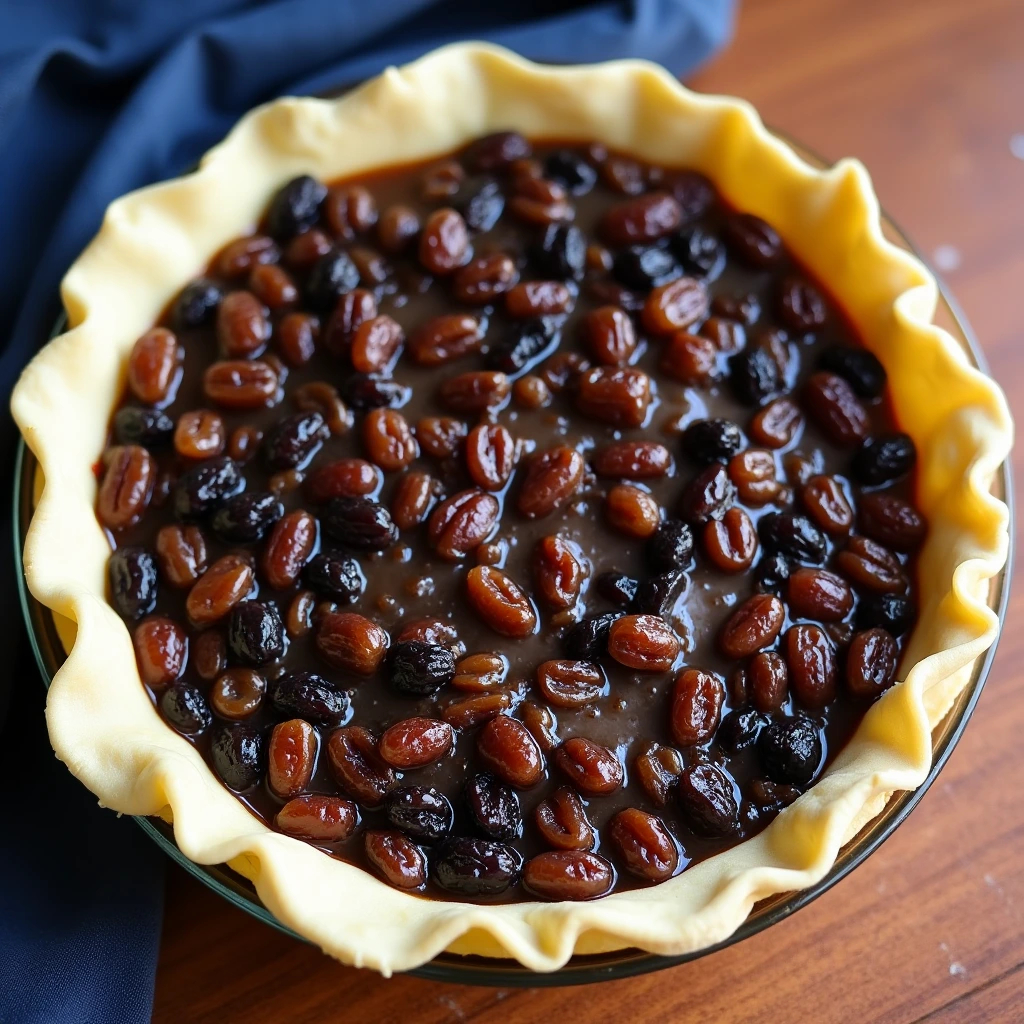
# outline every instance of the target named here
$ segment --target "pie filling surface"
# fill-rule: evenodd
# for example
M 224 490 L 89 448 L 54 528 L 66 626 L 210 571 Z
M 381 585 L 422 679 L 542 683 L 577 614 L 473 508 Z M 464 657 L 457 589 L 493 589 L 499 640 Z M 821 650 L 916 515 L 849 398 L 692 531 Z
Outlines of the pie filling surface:
M 533 142 L 507 131 L 478 140 L 451 157 L 327 185 L 303 175 L 281 188 L 253 233 L 228 244 L 132 349 L 127 388 L 101 462 L 97 514 L 112 540 L 108 596 L 132 631 L 141 678 L 166 723 L 193 742 L 223 783 L 271 827 L 355 863 L 405 891 L 465 900 L 584 899 L 661 881 L 757 833 L 814 781 L 896 675 L 903 640 L 916 618 L 914 556 L 927 528 L 913 505 L 914 444 L 893 420 L 882 366 L 768 223 L 728 206 L 701 174 L 643 164 L 600 147 Z

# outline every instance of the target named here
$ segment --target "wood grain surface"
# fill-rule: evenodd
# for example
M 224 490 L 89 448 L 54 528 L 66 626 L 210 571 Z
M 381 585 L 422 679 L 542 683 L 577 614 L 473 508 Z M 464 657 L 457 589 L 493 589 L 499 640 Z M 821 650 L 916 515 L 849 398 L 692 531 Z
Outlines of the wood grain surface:
M 576 988 L 501 990 L 445 985 L 404 977 L 388 980 L 340 965 L 235 910 L 177 869 L 169 866 L 166 916 L 153 1015 L 156 1022 L 427 1022 L 637 1021 L 809 1021 L 1021 1021 L 1024 1017 L 1024 632 L 1020 628 L 1024 587 L 1018 586 L 992 675 L 968 730 L 939 779 L 892 839 L 860 868 L 811 906 L 757 937 L 685 966 L 635 979 Z M 869 167 L 883 204 L 945 275 L 975 328 L 998 380 L 1007 391 L 1018 421 L 1024 421 L 1024 362 L 1021 358 L 1024 279 L 1024 4 L 1017 0 L 744 0 L 733 46 L 691 81 L 699 90 L 736 94 L 753 101 L 767 120 L 831 159 L 855 154 Z M 1024 479 L 1024 449 L 1017 449 L 1017 479 Z

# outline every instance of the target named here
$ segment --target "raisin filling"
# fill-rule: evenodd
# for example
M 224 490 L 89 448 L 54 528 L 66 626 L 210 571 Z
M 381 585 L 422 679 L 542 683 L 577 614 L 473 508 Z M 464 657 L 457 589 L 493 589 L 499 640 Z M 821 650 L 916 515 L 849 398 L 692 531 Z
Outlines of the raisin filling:
M 815 781 L 894 677 L 916 613 L 914 559 L 926 525 L 912 504 L 915 446 L 893 421 L 883 368 L 769 223 L 730 207 L 699 173 L 648 166 L 600 147 L 536 145 L 508 131 L 478 140 L 450 158 L 326 186 L 308 175 L 287 183 L 273 199 L 257 232 L 229 243 L 135 345 L 102 467 L 96 515 L 111 536 L 110 599 L 132 631 L 142 681 L 167 724 L 193 743 L 225 785 L 267 824 L 413 893 L 472 900 L 585 899 L 661 881 L 757 833 Z

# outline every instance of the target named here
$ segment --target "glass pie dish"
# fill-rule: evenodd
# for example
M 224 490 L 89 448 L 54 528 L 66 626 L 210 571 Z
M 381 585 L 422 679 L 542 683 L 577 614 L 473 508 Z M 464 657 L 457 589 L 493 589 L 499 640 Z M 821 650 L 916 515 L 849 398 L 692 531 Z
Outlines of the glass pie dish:
M 974 664 L 971 678 L 932 735 L 932 767 L 922 785 L 914 792 L 894 794 L 880 814 L 869 822 L 843 847 L 832 869 L 815 885 L 796 893 L 778 894 L 756 904 L 745 922 L 724 942 L 680 956 L 661 956 L 636 950 L 623 950 L 604 954 L 576 956 L 556 972 L 540 975 L 512 961 L 444 953 L 411 972 L 435 980 L 492 985 L 574 984 L 623 977 L 666 967 L 700 956 L 751 935 L 794 912 L 825 891 L 873 852 L 909 814 L 951 753 L 975 705 L 994 657 L 994 645 Z M 251 883 L 226 865 L 202 866 L 185 857 L 175 845 L 171 827 L 158 818 L 139 818 L 140 825 L 176 862 L 227 899 L 271 925 L 295 936 L 262 905 Z M 22 606 L 42 674 L 48 683 L 64 659 L 63 649 L 51 613 L 31 597 L 22 584 Z M 23 445 L 18 458 L 15 486 L 15 546 L 19 560 L 35 497 L 36 463 Z M 964 348 L 972 364 L 984 370 L 984 360 L 952 298 L 943 289 L 936 320 Z M 1008 568 L 993 580 L 987 601 L 1002 622 L 1008 590 Z M 1009 504 L 1012 497 L 1008 465 L 1002 467 L 993 486 L 994 495 Z M 882 219 L 886 238 L 912 253 L 912 246 L 887 218 Z M 790 143 L 805 160 L 818 167 L 826 166 L 807 151 Z

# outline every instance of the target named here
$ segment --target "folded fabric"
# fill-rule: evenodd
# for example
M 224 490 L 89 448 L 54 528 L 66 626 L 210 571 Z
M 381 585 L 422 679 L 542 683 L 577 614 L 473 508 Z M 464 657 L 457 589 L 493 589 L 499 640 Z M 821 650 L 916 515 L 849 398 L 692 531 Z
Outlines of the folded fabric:
M 5 233 L 0 265 L 0 383 L 8 394 L 20 369 L 45 340 L 59 308 L 58 285 L 63 272 L 96 230 L 106 205 L 123 192 L 183 172 L 248 109 L 281 94 L 335 90 L 456 39 L 478 38 L 500 43 L 537 60 L 568 63 L 634 56 L 656 60 L 678 74 L 690 70 L 724 44 L 731 30 L 732 0 L 639 0 L 585 4 L 568 0 L 500 0 L 484 5 L 465 0 L 281 0 L 263 3 L 205 0 L 125 4 L 119 0 L 46 0 L 37 4 L 8 4 L 0 10 L 0 216 Z M 17 785 L 0 846 L 0 1022 L 136 1022 L 150 1018 L 162 905 L 162 857 L 134 825 L 103 810 L 53 757 L 45 734 L 43 689 L 16 614 L 15 565 L 7 562 L 0 577 L 13 669 L 0 683 L 0 767 Z M 12 480 L 15 430 L 7 416 L 0 425 L 0 474 Z

